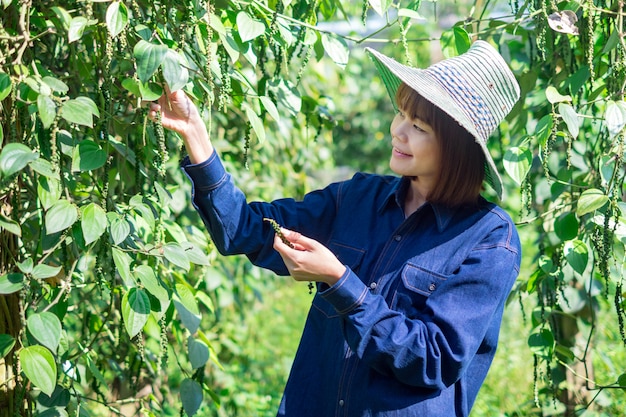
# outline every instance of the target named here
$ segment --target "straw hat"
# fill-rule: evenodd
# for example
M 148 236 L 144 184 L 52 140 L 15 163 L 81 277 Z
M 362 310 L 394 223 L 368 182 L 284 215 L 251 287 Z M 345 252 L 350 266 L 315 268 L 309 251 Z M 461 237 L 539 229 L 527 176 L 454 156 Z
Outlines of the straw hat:
M 406 66 L 370 48 L 365 49 L 370 53 L 395 106 L 395 93 L 402 81 L 449 115 L 472 134 L 483 150 L 486 158 L 485 180 L 494 190 L 502 198 L 502 181 L 487 147 L 487 140 L 518 100 L 520 96 L 519 86 L 512 72 L 500 54 L 487 42 L 479 40 L 472 44 L 468 51 L 458 56 L 444 60 L 423 69 Z

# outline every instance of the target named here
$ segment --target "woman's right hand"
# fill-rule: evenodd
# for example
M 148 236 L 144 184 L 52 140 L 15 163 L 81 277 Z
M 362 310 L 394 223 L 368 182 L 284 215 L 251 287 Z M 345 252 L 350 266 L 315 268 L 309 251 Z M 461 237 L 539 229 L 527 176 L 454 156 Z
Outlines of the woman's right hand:
M 157 113 L 161 112 L 161 122 L 164 128 L 180 133 L 192 163 L 200 163 L 205 161 L 210 157 L 213 152 L 213 147 L 210 141 L 206 127 L 195 104 L 190 99 L 181 89 L 173 92 L 166 88 L 166 93 L 158 99 L 158 103 L 152 102 L 149 108 L 149 117 L 153 120 L 157 120 Z

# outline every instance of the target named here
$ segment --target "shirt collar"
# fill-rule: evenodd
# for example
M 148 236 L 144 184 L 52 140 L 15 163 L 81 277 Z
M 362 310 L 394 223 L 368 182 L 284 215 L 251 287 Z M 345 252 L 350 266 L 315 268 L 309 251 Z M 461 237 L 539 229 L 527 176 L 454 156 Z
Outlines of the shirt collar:
M 408 188 L 410 185 L 410 179 L 406 177 L 401 177 L 389 191 L 387 195 L 378 209 L 379 214 L 391 204 L 393 204 L 403 210 L 403 204 Z M 438 231 L 441 232 L 445 230 L 454 216 L 458 209 L 436 204 L 432 204 L 427 201 L 419 210 L 431 209 L 437 222 Z

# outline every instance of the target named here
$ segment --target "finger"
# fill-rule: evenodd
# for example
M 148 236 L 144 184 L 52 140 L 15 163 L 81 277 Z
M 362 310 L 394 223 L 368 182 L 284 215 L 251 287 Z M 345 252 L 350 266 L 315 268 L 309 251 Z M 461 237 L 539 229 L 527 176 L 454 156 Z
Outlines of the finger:
M 314 248 L 317 242 L 314 240 L 305 236 L 298 232 L 289 230 L 288 229 L 280 228 L 283 234 L 287 240 L 300 250 L 309 250 Z

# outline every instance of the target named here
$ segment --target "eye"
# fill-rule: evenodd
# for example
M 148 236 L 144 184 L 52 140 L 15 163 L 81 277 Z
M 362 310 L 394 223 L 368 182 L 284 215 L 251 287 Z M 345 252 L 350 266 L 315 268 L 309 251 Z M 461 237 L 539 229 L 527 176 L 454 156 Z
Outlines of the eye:
M 424 132 L 424 128 L 423 130 L 420 126 L 414 124 L 413 126 L 416 130 L 420 132 Z

